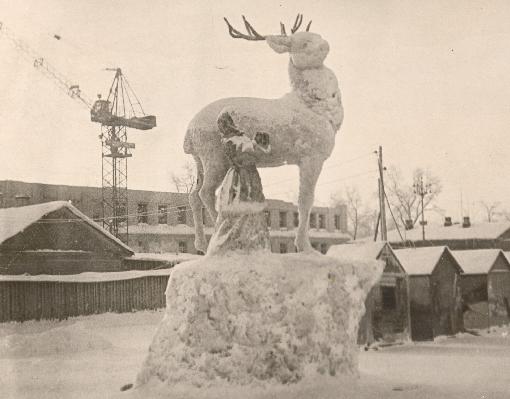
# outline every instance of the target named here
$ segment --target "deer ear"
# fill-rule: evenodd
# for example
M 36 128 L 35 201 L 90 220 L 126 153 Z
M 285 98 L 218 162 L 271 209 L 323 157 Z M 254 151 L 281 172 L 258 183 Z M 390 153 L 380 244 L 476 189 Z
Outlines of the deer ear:
M 275 52 L 280 53 L 289 52 L 291 48 L 291 40 L 289 36 L 272 35 L 268 35 L 267 37 L 266 35 L 266 41 L 268 44 Z

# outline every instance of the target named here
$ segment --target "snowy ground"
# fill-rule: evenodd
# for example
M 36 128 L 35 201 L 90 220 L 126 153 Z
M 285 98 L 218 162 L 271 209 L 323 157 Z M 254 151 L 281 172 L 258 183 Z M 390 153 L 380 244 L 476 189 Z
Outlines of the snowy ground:
M 126 314 L 109 314 L 75 318 L 61 322 L 47 322 L 5 323 L 0 325 L 0 398 L 73 398 L 101 399 L 119 395 L 120 386 L 134 381 L 163 311 Z M 510 398 L 510 328 L 501 328 L 479 337 L 464 334 L 454 338 L 439 339 L 432 343 L 414 344 L 382 348 L 360 353 L 361 377 L 357 394 L 338 395 L 338 398 L 405 399 L 443 398 L 468 399 Z

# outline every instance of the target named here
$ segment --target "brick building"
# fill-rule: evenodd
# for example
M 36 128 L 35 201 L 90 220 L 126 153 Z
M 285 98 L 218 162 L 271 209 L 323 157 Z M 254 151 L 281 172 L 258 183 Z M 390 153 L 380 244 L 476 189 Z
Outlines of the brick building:
M 128 245 L 137 252 L 186 252 L 195 253 L 193 220 L 187 194 L 179 193 L 138 190 L 128 190 L 129 201 L 127 213 L 129 220 L 128 228 L 129 238 Z M 0 207 L 13 207 L 60 200 L 69 201 L 86 215 L 100 223 L 102 219 L 101 188 L 93 187 L 57 185 L 4 180 L 0 184 Z M 345 206 L 332 208 L 326 207 L 312 207 L 310 222 L 310 239 L 313 246 L 325 254 L 330 246 L 348 241 L 346 210 Z M 289 202 L 269 199 L 266 213 L 270 231 L 272 252 L 295 252 L 294 242 L 295 231 L 299 218 L 297 206 Z M 206 235 L 208 238 L 213 234 L 214 223 L 203 208 Z

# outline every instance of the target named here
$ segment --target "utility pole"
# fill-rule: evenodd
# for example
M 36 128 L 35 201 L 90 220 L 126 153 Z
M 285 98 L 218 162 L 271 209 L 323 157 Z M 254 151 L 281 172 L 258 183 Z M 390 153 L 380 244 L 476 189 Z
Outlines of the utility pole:
M 422 240 L 425 241 L 425 226 L 427 223 L 424 218 L 424 197 L 431 193 L 431 185 L 429 184 L 424 185 L 423 176 L 420 176 L 418 180 L 413 184 L 414 192 L 415 194 L 421 197 L 421 219 L 420 223 L 422 227 Z
M 382 146 L 379 146 L 379 150 L 374 152 L 378 155 L 379 181 L 378 179 L 379 185 L 379 199 L 380 213 L 379 211 L 380 216 L 381 236 L 382 241 L 387 241 L 387 228 L 386 224 L 385 203 L 385 198 L 384 179 L 383 172 L 384 170 L 383 163 Z

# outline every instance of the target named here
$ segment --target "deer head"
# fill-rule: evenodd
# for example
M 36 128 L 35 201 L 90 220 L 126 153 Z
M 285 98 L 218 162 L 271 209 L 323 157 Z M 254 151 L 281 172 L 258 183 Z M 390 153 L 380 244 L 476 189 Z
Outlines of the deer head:
M 242 33 L 233 27 L 225 17 L 224 19 L 227 24 L 230 34 L 233 38 L 237 38 L 254 41 L 260 41 L 265 40 L 272 49 L 278 53 L 289 53 L 291 61 L 296 68 L 301 69 L 317 68 L 321 66 L 329 51 L 329 43 L 318 34 L 309 32 L 312 20 L 307 24 L 306 31 L 297 32 L 302 23 L 303 18 L 302 14 L 298 14 L 291 30 L 291 34 L 287 35 L 284 24 L 280 22 L 280 27 L 281 31 L 280 35 L 260 35 L 246 19 L 243 15 L 242 17 L 247 33 Z

